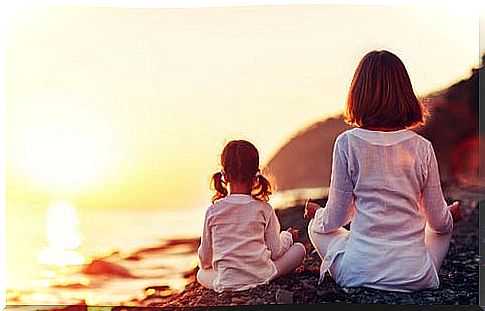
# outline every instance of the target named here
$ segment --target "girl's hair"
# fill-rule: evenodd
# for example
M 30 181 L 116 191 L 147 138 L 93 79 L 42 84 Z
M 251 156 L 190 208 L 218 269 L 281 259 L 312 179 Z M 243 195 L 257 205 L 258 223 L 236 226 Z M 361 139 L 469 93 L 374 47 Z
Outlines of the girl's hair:
M 418 99 L 414 93 L 409 76 L 403 63 L 397 56 L 390 52 L 383 50 L 381 51 L 373 51 L 366 54 L 360 62 L 356 70 L 349 90 L 345 112 L 344 113 L 345 121 L 352 126 L 365 127 L 374 127 L 393 128 L 402 127 L 411 128 L 420 125 L 424 125 L 428 111 Z
M 260 173 L 259 166 L 259 155 L 255 146 L 249 142 L 244 140 L 235 140 L 229 142 L 224 148 L 221 157 L 221 164 L 223 168 L 224 174 L 227 179 L 225 181 L 222 172 L 215 173 L 212 177 L 212 188 L 217 192 L 212 198 L 213 203 L 217 200 L 223 198 L 228 195 L 227 184 L 229 182 L 252 183 L 252 191 L 251 195 L 256 199 L 267 202 L 272 192 L 271 185 L 267 179 Z

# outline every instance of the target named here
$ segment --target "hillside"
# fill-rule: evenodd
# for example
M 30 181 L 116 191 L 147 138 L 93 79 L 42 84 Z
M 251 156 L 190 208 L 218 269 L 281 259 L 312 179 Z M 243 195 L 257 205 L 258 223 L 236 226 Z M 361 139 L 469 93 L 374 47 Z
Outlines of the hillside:
M 432 114 L 425 127 L 415 130 L 432 142 L 438 159 L 442 179 L 444 183 L 450 182 L 470 185 L 479 183 L 478 168 L 480 160 L 478 156 L 480 135 L 479 134 L 479 75 L 483 75 L 483 61 L 480 69 L 473 69 L 470 77 L 422 99 Z M 289 140 L 274 156 L 268 163 L 263 171 L 271 176 L 279 190 L 314 187 L 323 187 L 328 186 L 330 181 L 332 150 L 335 139 L 340 133 L 350 128 L 341 116 L 320 121 L 301 131 Z
M 300 132 L 283 146 L 268 163 L 263 172 L 271 176 L 278 190 L 285 190 L 299 188 L 307 188 L 324 186 L 329 184 L 330 180 L 331 164 L 333 143 L 338 135 L 351 127 L 344 122 L 342 117 L 337 118 L 332 118 L 321 121 Z

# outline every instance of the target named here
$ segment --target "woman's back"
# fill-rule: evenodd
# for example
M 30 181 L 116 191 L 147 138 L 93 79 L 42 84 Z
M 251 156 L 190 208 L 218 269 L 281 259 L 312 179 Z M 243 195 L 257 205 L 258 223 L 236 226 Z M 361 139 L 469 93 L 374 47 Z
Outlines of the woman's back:
M 427 180 L 431 145 L 426 139 L 407 129 L 389 132 L 373 131 L 357 128 L 346 132 L 338 138 L 336 146 L 347 160 L 348 175 L 353 185 L 354 206 L 355 210 L 353 218 L 346 252 L 343 259 L 348 270 L 345 274 L 347 284 L 359 286 L 363 279 L 378 288 L 392 289 L 394 284 L 401 290 L 408 288 L 412 290 L 415 283 L 420 283 L 425 279 L 432 282 L 439 282 L 436 273 L 431 267 L 432 263 L 425 246 L 424 233 L 426 218 L 420 203 L 423 188 Z
M 412 243 L 410 237 L 418 235 L 421 239 L 424 226 L 424 216 L 420 212 L 418 203 L 425 180 L 426 174 L 427 151 L 429 146 L 423 138 L 409 130 L 405 130 L 393 132 L 377 132 L 355 129 L 349 132 L 342 144 L 347 144 L 349 173 L 354 186 L 355 206 L 358 212 L 354 221 L 354 230 L 361 234 L 385 241 L 392 239 L 397 241 L 401 239 L 407 243 Z
M 357 128 L 342 133 L 337 139 L 334 148 L 332 171 L 328 201 L 324 209 L 309 203 L 305 213 L 313 220 L 309 227 L 309 236 L 322 258 L 321 279 L 326 271 L 330 271 L 339 285 L 347 287 L 361 286 L 400 291 L 411 291 L 438 287 L 439 281 L 437 273 L 449 247 L 453 225 L 453 215 L 459 207 L 456 203 L 449 208 L 443 198 L 437 162 L 431 143 L 409 129 L 426 124 L 427 109 L 414 93 L 408 73 L 402 61 L 390 51 L 381 50 L 368 52 L 359 63 L 352 80 L 344 113 L 345 122 Z M 351 222 L 350 232 L 341 228 Z

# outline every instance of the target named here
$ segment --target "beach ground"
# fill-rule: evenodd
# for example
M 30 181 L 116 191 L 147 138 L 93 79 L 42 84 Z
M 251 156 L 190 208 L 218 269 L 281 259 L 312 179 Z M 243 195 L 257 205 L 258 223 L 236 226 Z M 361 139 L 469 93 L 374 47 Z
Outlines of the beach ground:
M 448 254 L 439 272 L 440 286 L 437 290 L 427 290 L 411 293 L 390 292 L 364 288 L 353 288 L 345 291 L 341 288 L 327 275 L 323 284 L 317 286 L 319 271 L 320 259 L 307 239 L 306 232 L 307 222 L 302 218 L 303 212 L 303 206 L 297 206 L 277 211 L 283 229 L 292 226 L 300 229 L 303 233 L 300 239 L 307 246 L 307 256 L 303 264 L 292 273 L 276 279 L 267 284 L 246 291 L 217 293 L 202 287 L 195 279 L 196 269 L 187 274 L 188 284 L 185 289 L 180 293 L 164 296 L 163 291 L 153 290 L 142 299 L 130 302 L 130 306 L 147 307 L 180 307 L 213 306 L 255 305 L 272 304 L 308 304 L 331 303 L 370 304 L 407 304 L 428 305 L 432 304 L 457 305 L 478 305 L 479 287 L 479 207 L 484 201 L 477 201 L 478 193 L 469 190 L 465 192 L 456 192 L 450 202 L 456 199 L 462 200 L 463 221 L 455 226 Z M 121 306 L 116 308 L 120 310 L 125 307 Z M 326 200 L 322 199 L 321 204 Z

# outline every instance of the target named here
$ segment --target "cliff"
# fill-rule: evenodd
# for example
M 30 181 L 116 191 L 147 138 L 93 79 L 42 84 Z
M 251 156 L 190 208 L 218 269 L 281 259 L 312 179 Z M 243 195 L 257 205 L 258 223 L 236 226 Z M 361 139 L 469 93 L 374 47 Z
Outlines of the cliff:
M 479 176 L 479 165 L 485 164 L 483 159 L 479 159 L 479 143 L 483 136 L 479 132 L 479 76 L 483 74 L 483 61 L 480 69 L 473 69 L 469 78 L 458 82 L 445 89 L 422 98 L 423 102 L 430 112 L 430 116 L 425 127 L 414 129 L 433 143 L 439 164 L 441 177 L 444 184 L 453 183 L 468 185 L 483 183 L 483 176 Z M 342 132 L 351 128 L 343 120 L 341 116 L 320 121 L 299 132 L 282 147 L 267 164 L 263 171 L 272 176 L 278 190 L 284 190 L 300 188 L 325 187 L 329 185 L 330 180 L 333 145 L 336 137 Z

